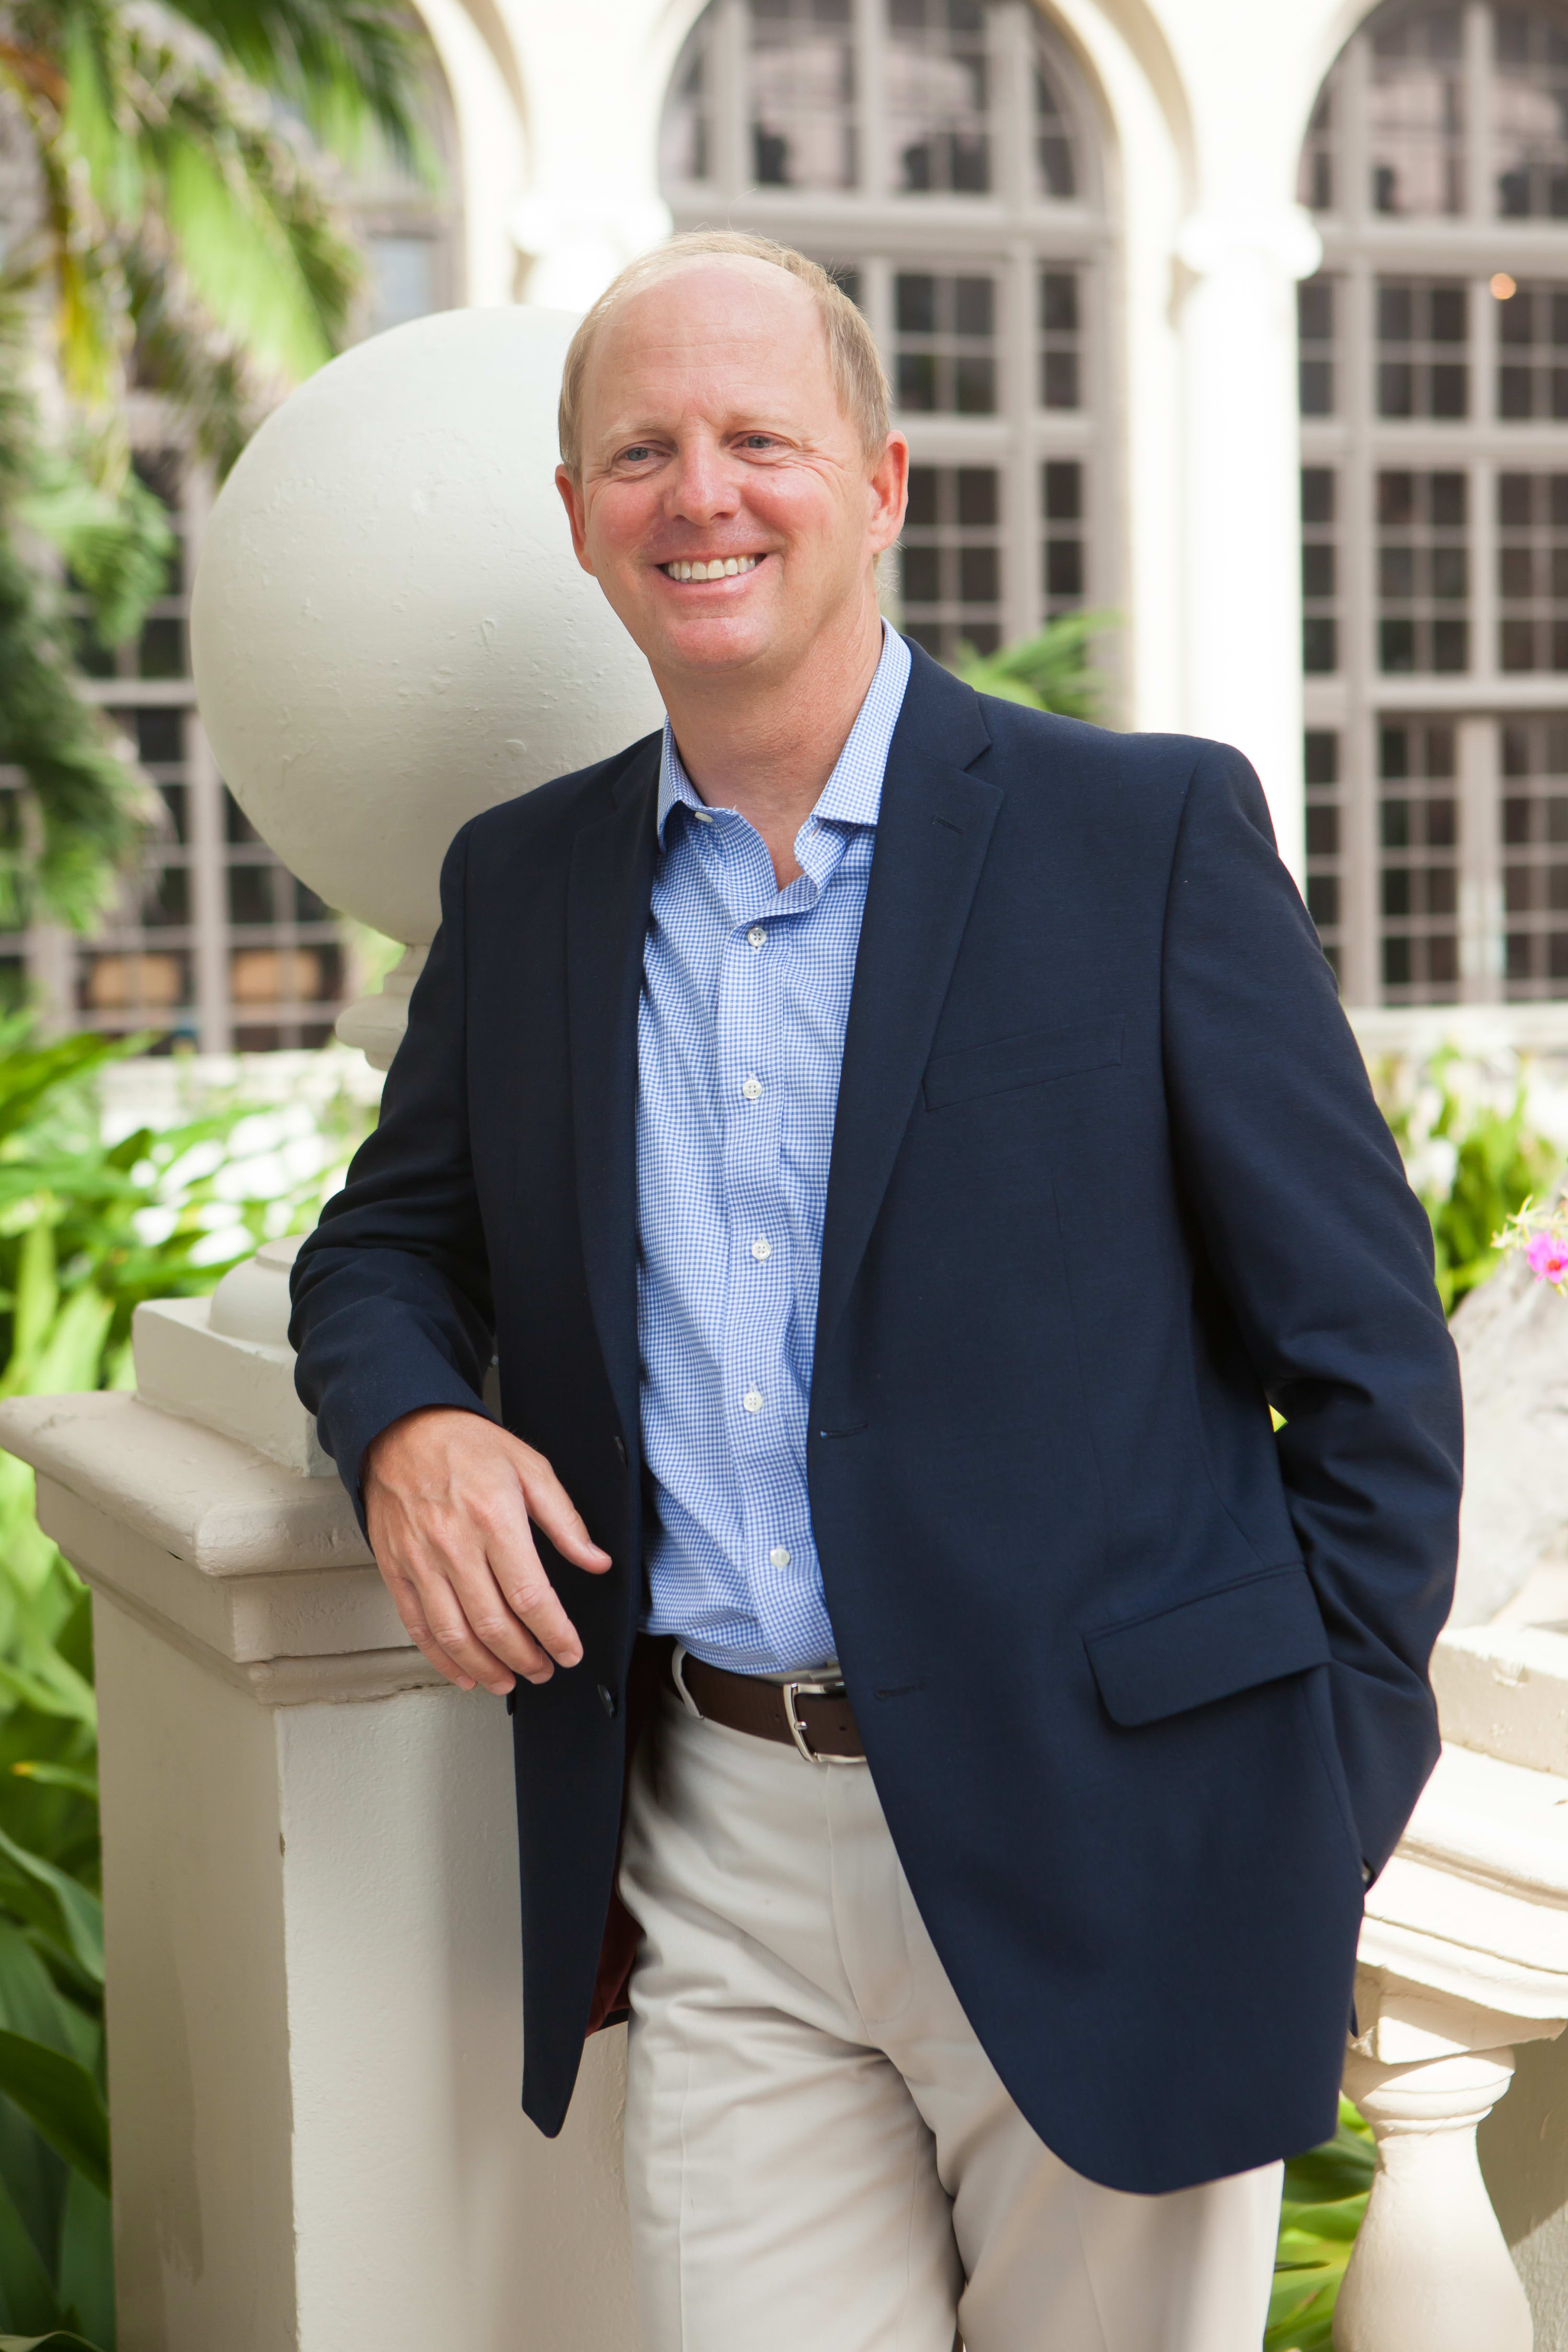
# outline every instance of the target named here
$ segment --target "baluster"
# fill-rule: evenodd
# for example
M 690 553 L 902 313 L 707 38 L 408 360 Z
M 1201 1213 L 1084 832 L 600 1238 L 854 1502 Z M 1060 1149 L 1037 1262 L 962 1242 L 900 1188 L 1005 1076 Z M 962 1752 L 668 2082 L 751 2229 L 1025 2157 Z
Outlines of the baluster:
M 1334 2352 L 1532 2352 L 1533 2332 L 1530 2306 L 1489 2200 L 1477 2157 L 1476 2127 L 1508 2089 L 1514 2063 L 1511 2050 L 1495 2049 L 1397 2065 L 1380 2063 L 1352 2053 L 1344 2085 L 1374 2133 L 1378 2158 L 1368 2209 L 1335 2309 Z

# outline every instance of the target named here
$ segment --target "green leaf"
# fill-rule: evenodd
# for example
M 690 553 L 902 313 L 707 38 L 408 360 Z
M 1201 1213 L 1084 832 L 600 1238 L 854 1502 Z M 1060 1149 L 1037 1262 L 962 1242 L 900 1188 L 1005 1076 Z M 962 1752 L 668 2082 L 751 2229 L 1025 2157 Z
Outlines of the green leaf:
M 10 1769 L 13 1775 L 39 1784 L 67 1789 L 85 1796 L 96 1803 L 100 1792 L 97 1774 L 74 1767 L 34 1759 L 22 1759 L 12 1764 Z
M 46 2044 L 66 2055 L 81 2055 L 64 2013 L 67 2005 L 36 1949 L 15 1922 L 0 1916 L 0 2028 Z
M 114 2343 L 116 2329 L 111 2202 L 74 2169 L 68 2179 L 61 2226 L 58 2284 L 61 2311 L 107 2347 Z
M 103 2352 L 103 2347 L 93 2345 L 77 2334 L 63 2330 L 54 2330 L 43 2336 L 0 2335 L 0 2352 Z
M 4 2182 L 0 2179 L 0 2326 L 48 2330 L 58 2326 L 63 2315 L 46 2262 L 25 2224 Z M 0 2346 L 16 2339 L 0 2336 Z
M 74 1878 L 23 1848 L 0 1830 L 0 1858 L 51 1898 L 64 1943 L 85 1973 L 100 1986 L 103 1980 L 103 1939 L 101 1902 Z
M 110 2158 L 107 2114 L 97 2084 L 85 2066 L 44 2044 L 0 2029 L 0 2087 L 26 2115 L 49 2146 L 106 2197 L 110 2190 Z

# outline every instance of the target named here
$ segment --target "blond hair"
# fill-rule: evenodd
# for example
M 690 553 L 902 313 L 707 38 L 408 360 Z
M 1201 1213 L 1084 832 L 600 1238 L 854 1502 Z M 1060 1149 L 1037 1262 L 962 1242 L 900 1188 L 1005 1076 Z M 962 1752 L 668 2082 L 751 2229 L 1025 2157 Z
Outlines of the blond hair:
M 730 230 L 698 230 L 673 238 L 625 268 L 589 310 L 574 336 L 565 359 L 558 412 L 561 460 L 574 479 L 580 478 L 582 408 L 587 376 L 598 335 L 608 315 L 628 298 L 693 258 L 710 255 L 742 257 L 776 267 L 804 284 L 815 297 L 826 335 L 830 370 L 843 414 L 856 428 L 868 461 L 880 457 L 889 434 L 889 388 L 876 341 L 861 312 L 824 268 L 797 251 L 769 239 Z

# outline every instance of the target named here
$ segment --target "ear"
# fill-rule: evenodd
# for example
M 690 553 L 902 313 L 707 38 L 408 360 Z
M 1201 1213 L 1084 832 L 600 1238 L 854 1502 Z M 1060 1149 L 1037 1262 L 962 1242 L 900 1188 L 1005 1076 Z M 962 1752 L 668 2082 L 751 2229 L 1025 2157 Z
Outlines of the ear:
M 907 501 L 910 452 L 906 437 L 897 431 L 889 433 L 882 452 L 869 476 L 868 487 L 870 512 L 870 543 L 874 553 L 879 556 L 897 540 L 902 526 Z
M 554 481 L 567 513 L 574 553 L 581 567 L 592 576 L 595 576 L 587 551 L 585 534 L 585 506 L 580 481 L 575 479 L 563 464 L 555 470 Z

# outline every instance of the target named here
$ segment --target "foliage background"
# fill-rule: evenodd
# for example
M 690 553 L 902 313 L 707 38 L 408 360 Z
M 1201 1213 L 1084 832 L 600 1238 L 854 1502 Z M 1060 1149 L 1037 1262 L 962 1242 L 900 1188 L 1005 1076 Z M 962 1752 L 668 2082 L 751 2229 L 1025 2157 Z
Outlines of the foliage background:
M 97 1801 L 97 1753 L 89 1600 L 78 1577 L 37 1525 L 31 1472 L 0 1454 L 0 2346 L 68 2327 L 100 2352 L 114 2351 Z M 147 1041 L 113 1045 L 89 1034 L 37 1045 L 19 1018 L 0 1026 L 0 1396 L 131 1385 L 130 1318 L 143 1298 L 202 1294 L 261 1239 L 310 1225 L 370 1118 L 346 1090 L 328 1100 L 306 1172 L 291 1172 L 279 1145 L 287 1119 L 233 1098 L 159 1134 L 142 1127 L 108 1144 L 94 1087 L 110 1065 Z

